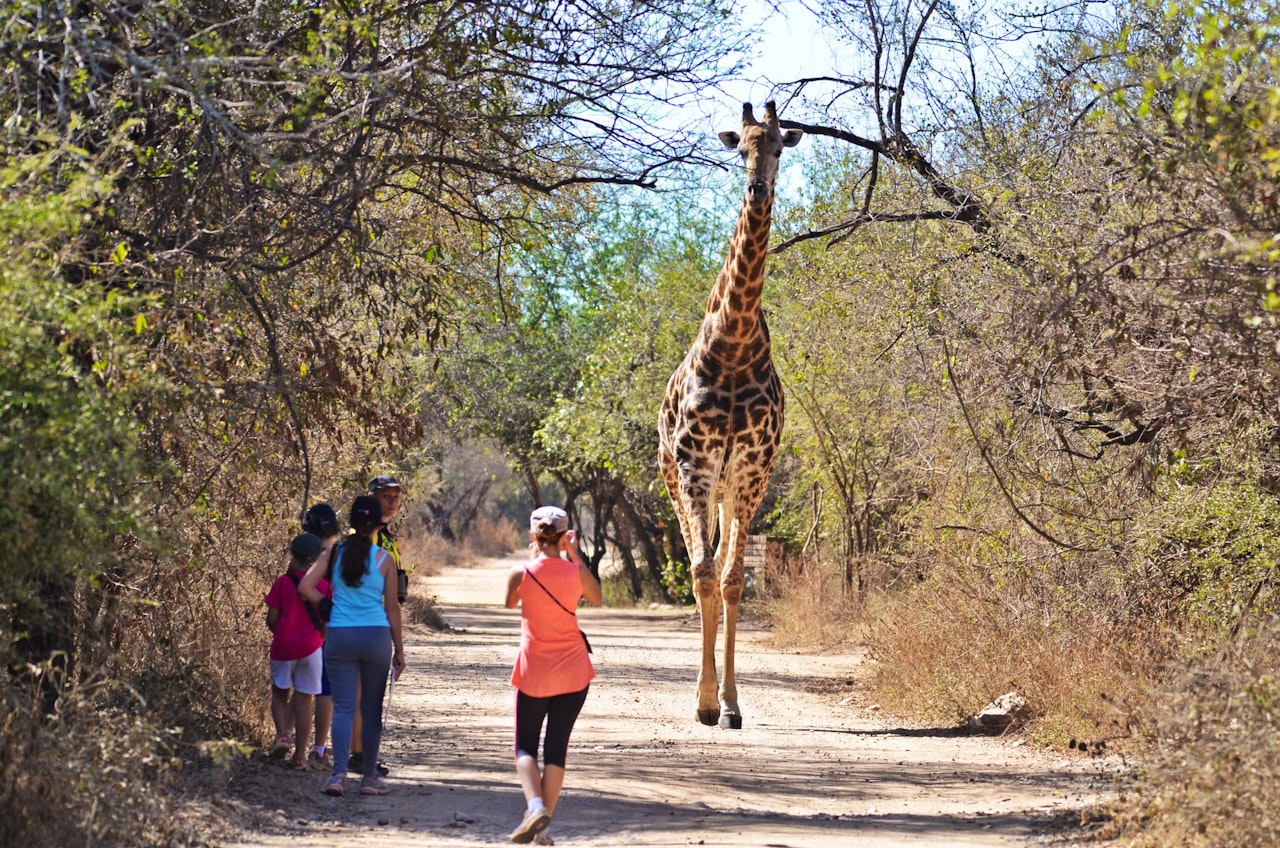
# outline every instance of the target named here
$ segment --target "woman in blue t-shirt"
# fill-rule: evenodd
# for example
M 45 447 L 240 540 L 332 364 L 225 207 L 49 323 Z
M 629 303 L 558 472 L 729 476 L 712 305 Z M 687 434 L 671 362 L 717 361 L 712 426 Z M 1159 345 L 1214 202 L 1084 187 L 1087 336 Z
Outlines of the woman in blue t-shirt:
M 343 796 L 357 706 L 361 713 L 365 772 L 362 776 L 360 791 L 361 795 L 383 795 L 390 790 L 376 769 L 381 738 L 383 699 L 389 672 L 398 678 L 405 665 L 400 608 L 396 591 L 396 566 L 393 558 L 373 541 L 384 524 L 379 502 L 371 496 L 358 496 L 351 507 L 350 520 L 353 533 L 340 543 L 334 575 L 330 581 L 333 588 L 332 609 L 328 623 L 324 654 L 325 669 L 331 682 L 334 710 L 331 738 L 334 758 L 332 773 L 320 790 L 332 796 Z M 314 603 L 320 603 L 319 581 L 326 576 L 327 565 L 322 559 L 312 566 L 299 585 L 299 592 Z

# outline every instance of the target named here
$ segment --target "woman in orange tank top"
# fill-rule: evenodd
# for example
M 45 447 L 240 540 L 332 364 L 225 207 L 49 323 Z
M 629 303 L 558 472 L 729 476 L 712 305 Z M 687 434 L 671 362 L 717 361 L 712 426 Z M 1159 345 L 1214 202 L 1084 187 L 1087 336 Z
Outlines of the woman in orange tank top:
M 506 608 L 522 607 L 521 641 L 511 680 L 517 689 L 515 713 L 515 766 L 527 803 L 527 812 L 510 838 L 517 843 L 530 843 L 548 828 L 564 779 L 569 737 L 595 673 L 588 654 L 589 649 L 574 612 L 581 597 L 593 605 L 602 603 L 601 586 L 578 553 L 576 533 L 568 529 L 568 515 L 559 507 L 541 507 L 532 514 L 530 524 L 532 563 L 514 568 L 508 578 Z M 543 770 L 538 767 L 538 746 L 544 723 Z

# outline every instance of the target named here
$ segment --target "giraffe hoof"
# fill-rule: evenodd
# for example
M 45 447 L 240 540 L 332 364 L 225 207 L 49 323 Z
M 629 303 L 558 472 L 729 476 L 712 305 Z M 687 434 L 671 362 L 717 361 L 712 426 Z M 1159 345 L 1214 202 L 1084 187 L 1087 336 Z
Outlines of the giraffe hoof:
M 697 712 L 697 720 L 704 725 L 709 726 L 715 726 L 720 716 L 720 712 L 718 708 L 713 709 L 699 709 Z
M 721 728 L 727 729 L 740 730 L 742 727 L 742 716 L 737 714 L 725 714 L 720 717 L 719 724 Z

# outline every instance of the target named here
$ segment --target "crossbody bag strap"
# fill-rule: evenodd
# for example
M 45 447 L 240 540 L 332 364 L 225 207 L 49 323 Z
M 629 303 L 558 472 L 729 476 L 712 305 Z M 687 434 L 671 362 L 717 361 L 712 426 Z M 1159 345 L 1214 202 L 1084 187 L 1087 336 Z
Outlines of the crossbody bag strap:
M 556 598 L 537 578 L 527 567 L 524 570 L 526 575 L 530 577 L 553 601 L 556 605 L 576 619 L 576 613 L 569 609 Z
M 526 566 L 524 573 L 530 577 L 553 601 L 558 606 L 576 620 L 576 613 L 570 610 L 555 597 L 536 577 Z M 586 634 L 579 628 L 579 632 L 582 637 L 587 653 L 592 654 L 593 652 L 592 647 Z

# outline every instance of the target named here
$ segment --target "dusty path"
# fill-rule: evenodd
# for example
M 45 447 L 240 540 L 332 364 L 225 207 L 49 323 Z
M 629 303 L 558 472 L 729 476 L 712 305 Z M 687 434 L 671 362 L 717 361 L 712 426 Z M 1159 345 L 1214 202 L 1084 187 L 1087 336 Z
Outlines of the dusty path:
M 698 645 L 697 618 L 688 610 L 625 611 L 588 609 L 579 615 L 593 643 L 598 675 L 571 744 L 567 785 L 550 832 L 558 845 L 886 846 L 1025 846 L 1035 844 L 1051 821 L 1094 800 L 1111 787 L 1111 779 L 1098 761 L 1054 758 L 1004 741 L 951 735 L 949 731 L 894 728 L 829 694 L 857 680 L 858 657 L 781 654 L 765 649 L 763 635 L 747 627 L 738 641 L 739 695 L 746 722 L 741 732 L 704 727 L 693 721 Z M 510 756 L 513 692 L 507 681 L 519 631 L 518 613 L 500 606 L 509 560 L 493 560 L 471 569 L 459 569 L 428 579 L 456 633 L 407 633 L 408 670 L 394 691 L 384 749 L 393 793 L 383 797 L 327 798 L 317 792 L 322 777 L 257 763 L 232 775 L 227 792 L 263 809 L 251 828 L 225 844 L 248 846 L 310 845 L 465 846 L 504 844 L 524 808 Z

